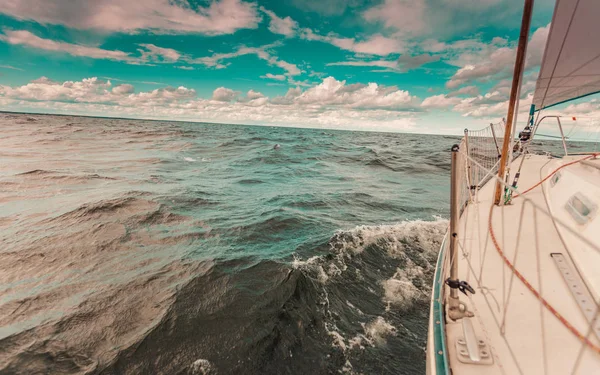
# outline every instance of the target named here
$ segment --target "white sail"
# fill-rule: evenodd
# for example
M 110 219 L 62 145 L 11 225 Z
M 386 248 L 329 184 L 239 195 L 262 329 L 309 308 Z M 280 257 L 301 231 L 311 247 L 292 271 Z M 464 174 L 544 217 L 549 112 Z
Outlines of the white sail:
M 555 10 L 535 92 L 533 102 L 536 110 L 581 97 L 600 91 L 600 23 L 597 18 L 600 13 L 600 0 L 557 0 Z

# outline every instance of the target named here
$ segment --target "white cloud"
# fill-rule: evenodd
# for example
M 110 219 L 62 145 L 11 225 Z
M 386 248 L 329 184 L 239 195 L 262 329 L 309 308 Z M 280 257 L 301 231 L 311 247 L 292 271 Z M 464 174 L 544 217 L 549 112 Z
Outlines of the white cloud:
M 175 66 L 175 68 L 183 70 L 195 70 L 195 68 L 190 66 Z
M 573 115 L 580 115 L 600 112 L 600 103 L 597 99 L 593 99 L 588 102 L 573 104 L 568 105 L 562 112 L 566 114 Z
M 40 78 L 20 87 L 13 88 L 9 86 L 0 86 L 0 95 L 5 97 L 16 98 L 23 100 L 48 101 L 66 101 L 89 102 L 104 102 L 112 100 L 110 89 L 111 85 L 110 81 L 105 81 L 95 78 L 84 79 L 81 81 L 66 81 L 62 84 L 52 81 L 45 77 Z
M 423 100 L 421 104 L 422 108 L 446 108 L 450 106 L 456 105 L 462 101 L 458 98 L 452 97 L 445 96 L 447 95 L 440 94 L 440 95 L 431 96 Z
M 30 83 L 36 83 L 50 85 L 59 85 L 60 83 L 56 81 L 51 80 L 48 78 L 44 76 L 40 77 L 40 78 L 32 80 Z
M 323 38 L 324 42 L 325 40 L 342 49 L 358 53 L 384 56 L 395 53 L 401 53 L 404 49 L 404 45 L 401 40 L 385 37 L 379 34 L 376 34 L 363 41 L 357 41 L 352 38 L 343 38 L 328 36 Z
M 60 83 L 43 77 L 25 85 L 16 87 L 0 86 L 0 96 L 8 97 L 22 100 L 112 103 L 125 106 L 130 105 L 143 105 L 163 103 L 170 103 L 174 101 L 197 99 L 195 90 L 181 86 L 177 88 L 169 87 L 134 94 L 134 87 L 128 83 L 113 87 L 110 81 L 104 81 L 94 77 L 77 81 L 67 81 Z M 391 86 L 382 86 L 375 83 L 363 84 L 346 84 L 346 81 L 339 81 L 332 77 L 328 77 L 319 84 L 304 91 L 298 87 L 290 89 L 284 97 L 276 97 L 269 101 L 270 105 L 290 104 L 300 107 L 325 110 L 335 107 L 362 109 L 385 109 L 393 111 L 404 110 L 417 110 L 419 106 L 419 100 L 407 91 Z M 219 87 L 213 91 L 211 100 L 223 102 L 232 102 L 240 99 L 241 92 L 224 87 Z M 244 98 L 250 101 L 265 98 L 264 94 L 250 89 Z
M 265 60 L 270 65 L 279 67 L 285 70 L 287 76 L 293 76 L 301 74 L 303 72 L 297 66 L 297 65 L 281 60 L 270 51 L 271 47 L 277 46 L 274 44 L 258 47 L 240 47 L 237 51 L 228 53 L 216 53 L 210 56 L 187 60 L 189 64 L 200 64 L 218 69 L 226 68 L 226 66 L 223 61 L 246 55 L 255 55 L 260 59 Z
M 269 65 L 278 67 L 284 70 L 286 76 L 291 77 L 299 75 L 303 72 L 298 66 L 280 59 L 270 49 L 279 44 L 274 44 L 258 47 L 240 47 L 237 51 L 229 53 L 216 53 L 208 57 L 195 58 L 184 56 L 174 49 L 161 47 L 151 44 L 138 44 L 144 49 L 138 49 L 140 56 L 136 57 L 122 51 L 105 50 L 101 48 L 63 42 L 58 42 L 53 40 L 41 38 L 25 30 L 16 31 L 12 30 L 5 30 L 5 34 L 0 34 L 0 39 L 10 44 L 21 45 L 42 50 L 65 53 L 79 57 L 87 57 L 97 59 L 106 59 L 126 62 L 130 64 L 146 64 L 150 62 L 161 63 L 172 63 L 182 60 L 192 65 L 199 64 L 217 69 L 227 68 L 228 63 L 223 61 L 246 55 L 255 55 L 260 59 L 266 61 Z M 195 69 L 190 66 L 178 66 L 179 69 L 190 70 Z
M 534 67 L 540 65 L 542 60 L 546 42 L 549 34 L 550 24 L 546 25 L 548 26 L 538 28 L 533 34 L 530 39 L 528 44 L 527 53 L 527 59 L 526 61 L 527 67 Z
M 287 37 L 298 37 L 305 40 L 312 41 L 319 41 L 331 44 L 341 49 L 357 53 L 364 54 L 384 56 L 391 54 L 402 52 L 405 48 L 404 42 L 399 38 L 392 38 L 377 34 L 372 35 L 362 40 L 351 38 L 342 37 L 334 33 L 330 33 L 326 35 L 321 35 L 308 28 L 300 28 L 298 23 L 288 16 L 284 18 L 279 17 L 273 12 L 261 7 L 260 9 L 270 17 L 269 30 L 274 33 L 283 35 Z
M 463 116 L 478 117 L 502 117 L 506 115 L 508 108 L 508 103 L 507 101 L 494 104 L 486 105 L 477 104 L 476 100 L 472 101 L 465 100 L 453 108 L 455 111 L 463 113 Z
M 240 29 L 256 28 L 260 20 L 255 4 L 238 0 L 214 0 L 207 6 L 203 7 L 185 0 L 155 0 L 133 1 L 111 0 L 94 1 L 80 0 L 12 0 L 3 2 L 0 12 L 19 19 L 34 20 L 43 24 L 60 24 L 79 29 L 92 29 L 132 33 L 142 30 L 149 30 L 155 33 L 169 33 L 176 32 L 199 33 L 211 35 L 230 34 Z
M 465 65 L 458 70 L 447 83 L 446 86 L 450 89 L 454 89 L 468 82 L 471 82 L 475 80 L 490 79 L 494 76 L 500 73 L 510 74 L 511 61 L 514 66 L 515 49 L 503 47 L 493 51 L 490 56 L 486 58 L 479 63 Z
M 466 98 L 461 99 L 459 103 L 453 107 L 453 111 L 461 113 L 463 116 L 474 117 L 491 117 L 500 118 L 506 116 L 508 108 L 508 95 L 505 95 L 497 91 L 493 91 L 482 95 L 478 95 L 474 97 Z M 522 96 L 519 102 L 519 114 L 524 116 L 528 113 L 533 97 L 532 93 L 527 93 Z
M 285 36 L 290 37 L 294 36 L 298 27 L 298 23 L 288 16 L 284 18 L 280 18 L 273 12 L 262 7 L 259 9 L 270 17 L 269 30 L 276 34 L 280 34 Z
M 13 30 L 5 29 L 4 34 L 0 34 L 0 39 L 12 45 L 19 45 L 47 51 L 63 53 L 78 57 L 84 57 L 96 59 L 105 59 L 126 62 L 132 64 L 144 64 L 150 62 L 175 62 L 182 56 L 179 52 L 173 49 L 160 47 L 153 44 L 138 44 L 143 49 L 138 49 L 139 57 L 133 56 L 123 51 L 102 49 L 98 47 L 56 41 L 39 37 L 26 30 Z M 13 69 L 23 70 L 22 69 L 11 67 Z
M 252 100 L 265 97 L 262 93 L 255 91 L 251 89 L 251 90 L 248 91 L 246 95 L 248 99 Z
M 467 35 L 472 34 L 480 30 L 481 26 L 517 29 L 520 23 L 522 8 L 522 0 L 384 0 L 372 6 L 362 13 L 363 18 L 368 22 L 382 25 L 390 31 L 408 38 L 428 36 L 449 40 L 458 35 Z M 554 5 L 555 0 L 541 0 L 536 2 L 536 12 L 534 12 L 534 21 L 548 18 Z
M 424 0 L 386 0 L 381 4 L 373 7 L 364 12 L 363 16 L 367 21 L 383 23 L 386 27 L 396 29 L 406 34 L 419 34 L 425 30 L 427 26 L 425 19 L 426 14 L 428 10 Z
M 375 84 L 351 84 L 329 77 L 316 86 L 303 90 L 298 87 L 290 89 L 285 96 L 270 98 L 252 89 L 245 94 L 224 87 L 217 88 L 210 99 L 197 98 L 195 90 L 184 87 L 169 87 L 136 93 L 133 86 L 129 84 L 114 86 L 108 81 L 91 78 L 78 81 L 55 82 L 46 78 L 21 86 L 0 86 L 0 108 L 20 108 L 46 112 L 93 114 L 116 116 L 168 119 L 173 118 L 244 124 L 264 124 L 363 129 L 372 127 L 376 130 L 394 131 L 412 129 L 415 125 L 415 111 L 419 111 L 419 100 L 408 93 L 395 87 L 386 87 Z
M 173 62 L 178 60 L 182 56 L 179 52 L 173 49 L 167 48 L 159 47 L 153 44 L 140 44 L 138 45 L 148 50 L 147 51 L 139 50 L 142 55 L 142 59 L 146 61 L 146 59 L 155 61 L 158 60 L 163 60 Z
M 140 105 L 151 106 L 160 106 L 193 99 L 197 96 L 195 90 L 184 87 L 167 87 L 145 92 L 134 93 L 134 87 L 130 84 L 123 84 L 113 87 L 110 81 L 101 80 L 95 77 L 76 81 L 54 82 L 44 76 L 25 85 L 16 87 L 0 86 L 0 97 L 29 101 L 52 102 L 91 103 L 108 103 L 119 106 L 136 106 Z
M 418 98 L 411 95 L 408 91 L 400 90 L 394 87 L 381 86 L 375 83 L 346 85 L 346 81 L 339 81 L 332 77 L 326 77 L 321 84 L 310 88 L 298 95 L 294 97 L 293 102 L 298 104 L 328 106 L 334 105 L 338 106 L 340 105 L 352 108 L 370 109 L 377 108 L 385 108 L 389 110 L 413 110 L 418 108 Z
M 286 80 L 286 76 L 282 74 L 283 75 L 277 75 L 269 73 L 266 74 L 260 77 L 263 78 L 272 79 L 282 81 Z
M 48 51 L 61 52 L 67 53 L 73 56 L 84 57 L 88 57 L 96 59 L 107 59 L 121 61 L 134 61 L 135 59 L 125 52 L 101 49 L 101 48 L 85 46 L 62 42 L 58 42 L 48 39 L 44 39 L 37 36 L 28 31 L 22 30 L 17 31 L 13 30 L 5 30 L 5 35 L 0 34 L 0 39 L 10 44 L 17 45 L 23 45 L 28 47 L 40 49 Z
M 454 89 L 464 84 L 475 81 L 488 81 L 492 79 L 503 78 L 510 75 L 513 71 L 516 54 L 516 47 L 504 47 L 494 48 L 490 46 L 486 46 L 480 50 L 466 52 L 457 58 L 458 64 L 463 63 L 462 67 L 456 72 L 446 84 L 449 89 Z M 527 48 L 526 69 L 534 68 L 540 65 L 550 25 L 538 28 L 531 37 Z M 496 42 L 501 42 L 505 40 L 496 40 Z
M 217 101 L 228 102 L 232 101 L 237 98 L 240 94 L 240 92 L 239 91 L 235 91 L 224 87 L 219 87 L 213 91 L 212 99 Z
M 112 101 L 116 104 L 124 106 L 131 106 L 142 105 L 147 107 L 154 106 L 174 105 L 178 103 L 185 103 L 192 99 L 196 98 L 197 95 L 195 90 L 180 86 L 176 88 L 171 86 L 163 88 L 155 89 L 151 91 L 134 94 L 125 95 L 122 97 L 113 98 Z
M 116 86 L 112 89 L 112 93 L 119 95 L 134 93 L 134 86 L 130 84 L 122 84 L 117 86 Z
M 305 28 L 300 30 L 300 38 L 311 41 L 320 41 L 331 44 L 341 49 L 357 53 L 364 54 L 384 56 L 391 54 L 395 54 L 403 52 L 405 48 L 405 43 L 400 39 L 386 37 L 380 34 L 375 34 L 364 40 L 358 40 L 354 38 L 344 38 L 332 33 L 325 36 L 317 34 L 307 28 Z
M 450 97 L 461 96 L 465 95 L 470 96 L 474 96 L 479 95 L 479 91 L 478 87 L 474 86 L 465 86 L 455 91 L 451 92 L 446 96 Z

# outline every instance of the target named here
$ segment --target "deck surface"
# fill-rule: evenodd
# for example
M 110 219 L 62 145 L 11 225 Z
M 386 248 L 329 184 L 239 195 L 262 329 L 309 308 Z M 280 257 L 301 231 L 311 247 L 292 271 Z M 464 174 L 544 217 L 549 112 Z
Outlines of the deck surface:
M 475 315 L 471 320 L 475 328 L 477 336 L 485 340 L 491 347 L 494 365 L 464 364 L 458 360 L 455 343 L 463 334 L 462 322 L 447 320 L 447 345 L 453 374 L 600 374 L 600 355 L 588 348 L 556 318 L 511 271 L 505 264 L 492 242 L 488 228 L 488 220 L 493 199 L 494 181 L 490 181 L 479 191 L 478 204 L 470 204 L 462 214 L 459 227 L 459 279 L 468 281 L 476 290 L 476 294 L 467 297 L 461 294 L 461 299 Z M 569 255 L 552 218 L 518 196 L 511 205 L 494 208 L 492 224 L 497 240 L 505 254 L 530 283 L 567 321 L 584 334 L 588 334 L 589 324 L 558 269 L 550 253 L 562 253 L 569 259 Z M 523 190 L 535 184 L 548 173 L 554 162 L 546 156 L 528 155 L 524 163 L 519 186 Z M 542 186 L 525 195 L 536 205 L 549 211 Z M 596 345 L 600 343 L 594 334 L 589 337 Z M 513 171 L 517 169 L 520 158 L 512 163 Z

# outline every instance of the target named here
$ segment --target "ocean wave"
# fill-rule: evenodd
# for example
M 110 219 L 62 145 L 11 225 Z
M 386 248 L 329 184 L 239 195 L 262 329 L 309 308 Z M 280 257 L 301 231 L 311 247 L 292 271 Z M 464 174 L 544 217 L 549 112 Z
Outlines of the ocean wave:
M 258 179 L 241 179 L 236 182 L 243 185 L 248 185 L 261 184 L 265 183 L 265 181 Z
M 407 221 L 395 225 L 363 226 L 336 233 L 329 242 L 329 254 L 311 257 L 305 260 L 295 258 L 291 266 L 303 272 L 322 287 L 323 304 L 327 307 L 325 326 L 333 346 L 342 352 L 346 361 L 343 366 L 354 370 L 369 368 L 368 364 L 362 363 L 365 346 L 378 347 L 386 346 L 387 340 L 400 334 L 396 326 L 401 326 L 405 334 L 415 336 L 408 324 L 404 325 L 406 316 L 422 314 L 428 304 L 435 260 L 447 226 L 447 221 L 439 219 L 432 221 Z M 385 373 L 379 366 L 377 373 Z M 403 351 L 417 350 L 404 347 Z M 424 341 L 418 344 L 424 346 Z
M 345 368 L 360 373 L 395 373 L 399 368 L 423 370 L 419 364 L 402 362 L 404 357 L 395 357 L 390 354 L 421 355 L 424 342 L 405 341 L 406 337 L 420 336 L 412 331 L 422 329 L 419 325 L 409 328 L 406 321 L 426 311 L 426 289 L 422 289 L 422 298 L 409 298 L 389 309 L 386 282 L 393 280 L 412 283 L 412 288 L 423 288 L 431 282 L 431 267 L 447 222 L 440 220 L 416 221 L 384 226 L 363 226 L 336 233 L 329 241 L 326 253 L 303 260 L 297 259 L 289 264 L 264 260 L 243 259 L 197 263 L 172 262 L 161 268 L 154 267 L 124 283 L 109 285 L 82 299 L 76 309 L 0 340 L 2 371 L 20 374 L 44 370 L 65 373 L 133 374 L 154 372 L 200 374 L 253 373 L 274 374 L 333 373 Z M 85 291 L 89 287 L 82 283 L 74 283 L 69 288 L 50 290 L 29 300 L 16 300 L 2 309 L 11 320 L 16 316 L 33 316 L 32 308 L 43 309 Z M 128 198 L 89 205 L 61 217 L 62 220 L 91 216 L 120 215 L 128 212 L 160 212 L 160 206 L 134 198 Z M 387 353 L 393 358 L 388 369 L 376 360 Z M 58 356 L 64 357 L 64 361 L 48 360 Z M 154 219 L 141 222 L 163 223 Z M 140 215 L 151 218 L 155 214 Z M 283 220 L 283 226 L 292 225 Z
M 92 174 L 78 175 L 68 174 L 56 171 L 43 170 L 39 169 L 28 171 L 16 174 L 15 176 L 25 177 L 30 178 L 36 178 L 46 180 L 61 180 L 61 182 L 77 182 L 91 180 L 116 180 L 116 178 L 106 176 L 102 176 L 94 173 Z
M 435 258 L 446 224 L 441 220 L 402 222 L 395 225 L 356 225 L 403 220 L 440 212 L 439 206 L 447 197 L 447 178 L 440 179 L 449 164 L 445 139 L 433 137 L 295 129 L 50 116 L 35 116 L 41 120 L 18 126 L 27 116 L 0 119 L 6 137 L 0 138 L 0 156 L 8 161 L 0 177 L 2 211 L 0 226 L 0 373 L 189 374 L 328 374 L 341 372 L 371 374 L 422 373 L 425 368 L 424 353 L 429 291 Z

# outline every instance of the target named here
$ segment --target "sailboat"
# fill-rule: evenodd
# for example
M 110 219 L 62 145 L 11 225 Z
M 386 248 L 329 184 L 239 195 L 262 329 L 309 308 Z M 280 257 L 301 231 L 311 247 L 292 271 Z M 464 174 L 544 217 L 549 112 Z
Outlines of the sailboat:
M 526 126 L 531 133 L 519 141 L 516 136 L 518 106 L 534 0 L 525 0 L 506 123 L 502 122 L 477 131 L 466 131 L 463 140 L 451 149 L 451 213 L 449 228 L 439 254 L 432 290 L 427 351 L 427 374 L 600 374 L 600 153 L 574 153 L 569 150 L 559 116 L 545 116 L 547 108 L 600 92 L 600 25 L 600 0 L 557 0 Z M 563 148 L 560 154 L 534 153 L 530 146 L 542 121 L 558 127 Z

